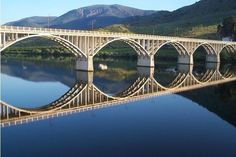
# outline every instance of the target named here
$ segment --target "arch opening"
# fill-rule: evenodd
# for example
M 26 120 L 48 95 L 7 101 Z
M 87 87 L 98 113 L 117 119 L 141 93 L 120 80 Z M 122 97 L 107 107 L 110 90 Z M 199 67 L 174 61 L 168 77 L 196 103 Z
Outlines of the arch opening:
M 155 72 L 154 77 L 157 82 L 161 85 L 166 88 L 174 88 L 176 87 L 182 82 L 189 71 L 189 65 L 184 66 L 183 64 L 181 69 L 178 64 L 179 58 L 179 56 L 183 56 L 187 54 L 187 53 L 181 46 L 176 44 L 177 43 L 167 43 L 165 44 L 159 48 L 155 55 Z
M 117 49 L 121 47 L 118 46 L 122 46 L 123 47 L 125 51 L 129 48 L 129 51 L 135 52 L 139 55 L 144 55 L 144 56 L 148 55 L 147 51 L 137 42 L 131 39 L 125 38 L 115 38 L 117 39 L 112 39 L 109 41 L 103 44 L 103 45 L 96 48 L 95 48 L 93 56 L 98 55 L 96 54 L 100 53 L 100 50 L 104 49 L 110 46 L 112 46 Z M 127 54 L 124 54 L 128 56 L 129 56 L 128 52 Z M 131 47 L 132 49 L 132 50 L 130 49 Z M 124 44 L 125 43 L 127 44 Z
M 225 45 L 227 46 L 224 46 L 220 53 L 220 61 L 223 63 L 235 63 L 236 61 L 236 49 L 234 49 L 234 47 L 230 45 Z
M 60 47 L 65 52 L 72 54 L 76 57 L 86 57 L 86 55 L 75 45 L 68 40 L 58 36 L 48 35 L 27 35 L 29 36 L 24 36 L 20 37 L 16 40 L 7 42 L 5 46 L 1 49 L 1 53 L 4 53 L 13 47 L 18 47 L 16 46 L 22 45 L 19 47 L 26 47 L 31 46 L 32 48 L 32 44 L 35 47 L 39 47 L 43 45 L 48 49 L 45 50 L 58 48 Z M 26 44 L 27 42 L 28 44 L 28 45 Z M 23 46 L 22 44 L 23 42 Z
M 195 49 L 193 52 L 193 60 L 194 64 L 204 64 L 209 62 L 210 63 L 215 63 L 220 62 L 219 57 L 215 50 L 211 45 L 207 43 L 202 43 L 204 44 L 199 44 Z
M 65 93 L 66 93 L 68 89 L 72 87 L 76 81 L 74 67 L 75 54 L 71 52 L 71 50 L 61 44 L 54 39 L 60 39 L 59 37 L 43 36 L 31 36 L 26 38 L 22 38 L 14 43 L 11 43 L 5 50 L 1 52 L 2 66 L 2 71 L 4 75 L 6 82 L 8 77 L 9 77 L 18 81 L 21 88 L 17 89 L 14 87 L 12 92 L 8 92 L 7 96 L 9 95 L 14 98 L 17 104 L 23 107 L 32 107 L 39 106 L 47 104 L 56 99 Z M 48 92 L 52 93 L 50 98 L 47 96 Z M 32 96 L 30 92 L 34 91 L 36 94 Z M 25 100 L 21 102 L 16 101 L 17 99 Z M 26 94 L 22 96 L 20 90 Z M 9 104 L 15 104 L 15 103 L 10 101 Z
M 192 73 L 195 79 L 200 82 L 203 83 L 208 82 L 214 74 L 216 72 L 218 65 L 216 62 L 210 62 L 208 59 L 208 57 L 215 56 L 214 51 L 214 50 L 210 45 L 206 44 L 200 44 L 195 50 L 193 56 L 193 71 Z
M 112 40 L 101 47 L 95 50 L 95 56 L 93 57 L 94 73 L 94 83 L 99 89 L 105 93 L 109 94 L 110 96 L 114 96 L 122 92 L 136 80 L 139 76 L 137 72 L 137 66 L 138 56 L 143 54 L 142 50 L 140 50 L 134 49 L 138 47 L 136 47 L 126 40 L 117 39 L 113 40 Z

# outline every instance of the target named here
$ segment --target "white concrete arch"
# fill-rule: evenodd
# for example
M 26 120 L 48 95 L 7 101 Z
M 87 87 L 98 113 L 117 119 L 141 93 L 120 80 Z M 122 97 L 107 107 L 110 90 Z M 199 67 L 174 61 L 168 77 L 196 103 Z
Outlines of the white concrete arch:
M 143 46 L 141 45 L 137 42 L 129 38 L 125 38 L 121 37 L 123 38 L 115 38 L 107 42 L 98 48 L 94 50 L 93 56 L 94 56 L 98 53 L 99 53 L 100 50 L 109 44 L 116 41 L 122 41 L 126 43 L 138 53 L 138 55 L 142 55 L 141 54 L 145 56 L 147 55 L 149 56 L 148 52 L 144 49 L 146 48 L 141 47 Z
M 155 50 L 154 55 L 157 54 L 160 49 L 164 46 L 168 44 L 172 45 L 177 51 L 179 54 L 180 55 L 187 55 L 189 53 L 184 45 L 177 41 L 168 41 L 166 42 L 161 45 Z
M 198 48 L 203 47 L 208 55 L 210 54 L 217 55 L 217 52 L 216 51 L 211 44 L 205 42 L 203 43 L 202 43 L 196 46 L 193 51 L 193 55 L 197 50 Z
M 230 44 L 226 44 L 226 46 L 225 44 L 219 52 L 220 55 L 222 53 L 225 48 L 228 53 L 235 53 L 236 52 L 236 48 L 232 45 Z
M 85 53 L 84 55 L 84 52 L 83 52 L 75 45 L 69 41 L 59 36 L 56 36 L 48 34 L 38 34 L 36 35 L 30 35 L 22 37 L 12 42 L 10 42 L 3 47 L 0 51 L 1 52 L 2 52 L 7 48 L 13 45 L 18 42 L 31 38 L 38 37 L 46 38 L 54 41 L 57 42 L 70 50 L 71 50 L 71 53 L 77 57 L 83 57 L 81 56 L 87 57 Z M 55 39 L 57 40 L 54 40 Z

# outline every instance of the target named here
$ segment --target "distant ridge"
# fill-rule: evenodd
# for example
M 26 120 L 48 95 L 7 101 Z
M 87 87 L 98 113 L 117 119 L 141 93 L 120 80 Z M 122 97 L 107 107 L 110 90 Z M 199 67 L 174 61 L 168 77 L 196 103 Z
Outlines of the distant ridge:
M 50 27 L 57 28 L 83 29 L 86 29 L 99 28 L 119 23 L 125 19 L 123 18 L 138 16 L 142 16 L 149 15 L 155 12 L 155 11 L 146 10 L 142 10 L 130 7 L 129 7 L 116 4 L 114 5 L 96 5 L 85 7 L 80 8 L 72 10 L 58 17 L 53 17 L 50 21 Z M 25 18 L 20 20 L 8 23 L 5 25 L 22 26 L 39 26 L 43 27 L 47 26 L 47 17 L 28 17 L 30 18 Z
M 19 20 L 7 23 L 4 25 L 19 26 L 24 26 L 39 27 L 43 27 L 48 26 L 48 22 L 49 22 L 57 18 L 53 16 L 53 17 L 38 16 L 34 16 L 32 17 L 24 18 Z

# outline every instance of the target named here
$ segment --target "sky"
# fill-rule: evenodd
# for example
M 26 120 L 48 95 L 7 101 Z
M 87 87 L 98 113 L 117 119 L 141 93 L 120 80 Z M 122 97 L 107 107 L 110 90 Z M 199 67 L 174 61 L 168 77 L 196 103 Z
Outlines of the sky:
M 3 24 L 7 22 L 18 20 L 26 17 L 35 16 L 59 16 L 73 9 L 76 9 L 82 7 L 98 4 L 117 4 L 124 5 L 141 9 L 150 10 L 167 10 L 172 11 L 184 6 L 192 4 L 200 0 L 0 0 L 0 23 Z

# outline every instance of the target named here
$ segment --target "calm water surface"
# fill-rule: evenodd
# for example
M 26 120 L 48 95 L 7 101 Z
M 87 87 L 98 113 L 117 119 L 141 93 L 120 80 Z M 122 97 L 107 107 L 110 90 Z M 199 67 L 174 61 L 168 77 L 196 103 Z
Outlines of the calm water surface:
M 213 156 L 236 157 L 236 82 L 221 85 L 195 90 L 177 94 L 172 94 L 117 106 L 90 111 L 26 124 L 8 127 L 2 129 L 2 143 L 1 148 L 3 157 L 14 157 L 18 156 L 33 157 L 53 157 L 96 156 L 101 157 L 151 156 Z M 2 89 L 1 87 L 2 100 L 19 107 L 32 108 L 45 105 L 57 99 L 72 87 L 76 81 L 81 79 L 81 74 L 73 70 L 73 63 L 63 64 L 53 62 L 49 63 L 43 62 L 22 61 L 3 58 L 1 68 Z M 95 70 L 93 77 L 93 83 L 104 92 L 109 94 L 114 95 L 124 90 L 138 78 L 139 74 L 137 70 L 135 61 L 115 60 L 107 59 L 94 62 Z M 155 70 L 155 79 L 164 85 L 170 84 L 174 79 L 176 75 L 176 66 L 158 66 Z M 108 65 L 108 70 L 103 71 L 97 68 L 100 63 Z M 201 74 L 206 69 L 199 67 L 193 67 L 197 74 Z

